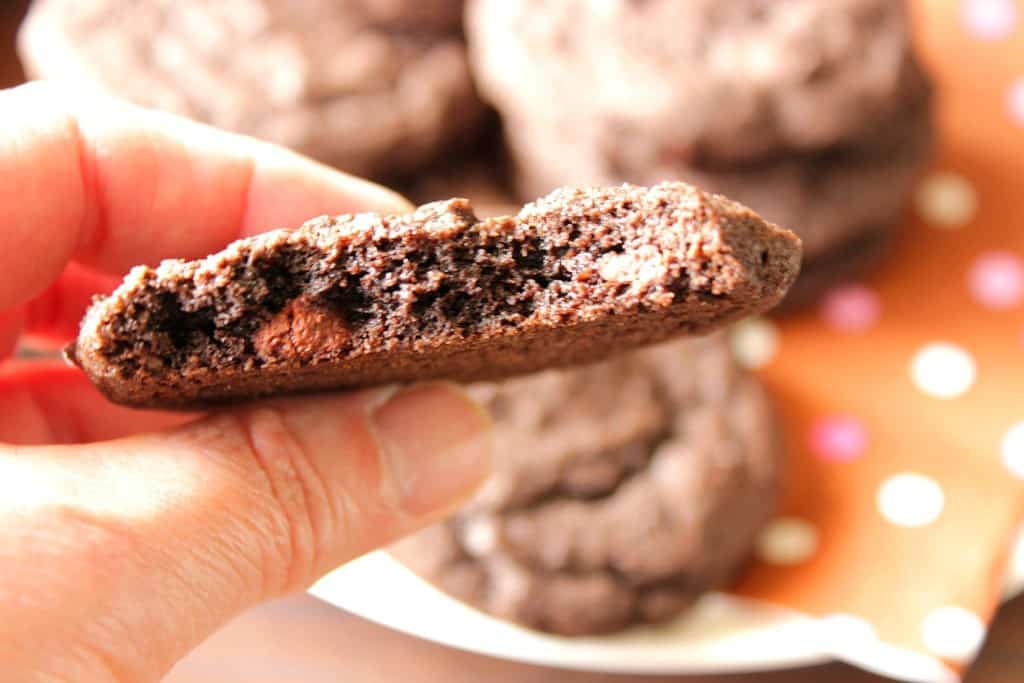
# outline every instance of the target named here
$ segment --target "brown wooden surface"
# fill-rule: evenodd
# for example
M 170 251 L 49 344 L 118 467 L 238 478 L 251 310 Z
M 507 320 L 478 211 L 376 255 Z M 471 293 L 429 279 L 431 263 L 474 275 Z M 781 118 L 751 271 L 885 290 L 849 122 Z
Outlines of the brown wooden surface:
M 343 680 L 347 683 L 365 683 L 380 681 L 416 681 L 422 683 L 453 683 L 487 681 L 498 683 L 614 683 L 620 681 L 678 681 L 685 683 L 881 683 L 886 680 L 840 664 L 798 670 L 749 675 L 645 678 L 568 672 L 501 661 L 453 650 L 384 629 L 342 612 L 309 597 L 299 596 L 261 607 L 237 620 L 183 661 L 167 680 L 171 683 L 315 683 Z M 1019 599 L 1002 608 L 979 661 L 966 678 L 966 683 L 1021 683 L 1024 679 L 1024 599 Z M 13 51 L 14 33 L 25 4 L 22 0 L 0 0 L 0 86 L 14 85 L 23 78 Z

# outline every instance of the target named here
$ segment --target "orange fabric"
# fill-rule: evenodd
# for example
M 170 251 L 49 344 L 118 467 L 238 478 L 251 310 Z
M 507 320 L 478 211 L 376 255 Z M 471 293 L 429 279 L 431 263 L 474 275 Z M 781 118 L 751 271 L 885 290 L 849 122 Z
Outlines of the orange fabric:
M 868 620 L 883 641 L 935 655 L 935 647 L 922 634 L 924 622 L 936 608 L 953 605 L 990 620 L 999 600 L 1008 545 L 1024 515 L 1024 479 L 1013 474 L 1001 455 L 1001 445 L 1012 425 L 1024 422 L 1024 300 L 1019 296 L 1018 259 L 1024 259 L 1024 103 L 1024 73 L 1024 3 L 996 1 L 985 8 L 951 0 L 916 0 L 913 5 L 919 51 L 937 83 L 940 144 L 936 160 L 922 183 L 935 179 L 937 173 L 956 173 L 976 195 L 976 211 L 960 228 L 941 227 L 921 209 L 908 216 L 905 232 L 887 264 L 855 290 L 844 290 L 855 311 L 845 330 L 836 328 L 836 300 L 798 316 L 775 320 L 779 335 L 778 351 L 760 372 L 779 400 L 793 461 L 782 514 L 809 522 L 817 531 L 817 545 L 805 561 L 782 565 L 759 561 L 737 589 L 741 594 L 791 606 L 815 615 L 845 612 Z M 977 376 L 961 396 L 938 399 L 915 386 L 910 368 L 916 353 L 933 341 L 953 344 L 973 358 Z M 909 471 L 937 481 L 944 496 L 936 521 L 909 528 L 892 523 L 880 512 L 879 491 L 886 479 Z M 828 441 L 828 418 L 833 418 L 834 457 L 823 457 L 815 439 Z M 954 670 L 968 662 L 948 660 Z M 972 19 L 967 12 L 990 12 Z

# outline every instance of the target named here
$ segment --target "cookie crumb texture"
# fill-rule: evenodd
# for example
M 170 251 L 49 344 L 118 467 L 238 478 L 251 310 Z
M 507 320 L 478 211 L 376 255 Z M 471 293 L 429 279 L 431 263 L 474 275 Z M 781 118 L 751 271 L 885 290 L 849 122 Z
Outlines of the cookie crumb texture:
M 496 472 L 470 504 L 449 520 L 398 543 L 392 550 L 395 557 L 448 593 L 494 615 L 536 629 L 570 636 L 614 632 L 634 624 L 666 621 L 688 608 L 698 596 L 729 581 L 744 564 L 757 535 L 774 511 L 778 491 L 781 450 L 770 405 L 758 382 L 738 368 L 718 334 L 709 339 L 675 341 L 582 368 L 548 371 L 499 383 L 476 384 L 469 390 L 491 410 L 495 420 Z
M 411 214 L 391 216 L 364 214 L 317 218 L 294 230 L 280 230 L 235 242 L 221 252 L 199 261 L 166 261 L 156 268 L 137 266 L 111 296 L 96 301 L 85 316 L 78 339 L 68 354 L 113 402 L 152 407 L 192 407 L 290 392 L 323 390 L 438 378 L 466 381 L 495 379 L 560 365 L 597 361 L 610 353 L 682 334 L 698 334 L 778 304 L 799 270 L 800 242 L 792 233 L 767 223 L 741 205 L 681 183 L 667 183 L 649 189 L 635 186 L 559 190 L 523 208 L 517 216 L 478 220 L 467 200 L 456 199 L 424 205 Z

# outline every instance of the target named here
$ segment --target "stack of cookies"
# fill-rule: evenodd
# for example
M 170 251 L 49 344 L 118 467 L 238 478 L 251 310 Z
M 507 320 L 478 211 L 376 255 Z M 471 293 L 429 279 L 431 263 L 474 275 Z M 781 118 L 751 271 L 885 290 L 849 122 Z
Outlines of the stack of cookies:
M 461 26 L 462 0 L 307 0 L 295 3 L 272 0 L 36 0 L 20 35 L 20 52 L 30 76 L 72 82 L 149 106 L 188 116 L 224 128 L 281 144 L 357 175 L 387 180 L 412 173 L 472 140 L 485 112 L 471 84 Z
M 536 196 L 564 184 L 653 183 L 677 178 L 742 201 L 772 221 L 795 230 L 804 240 L 804 273 L 787 300 L 787 306 L 806 302 L 835 280 L 858 275 L 878 259 L 893 234 L 916 176 L 930 155 L 929 84 L 910 47 L 905 6 L 899 0 L 686 0 L 472 0 L 467 7 L 467 38 L 478 87 L 502 114 L 508 144 L 517 166 L 517 184 L 521 195 Z

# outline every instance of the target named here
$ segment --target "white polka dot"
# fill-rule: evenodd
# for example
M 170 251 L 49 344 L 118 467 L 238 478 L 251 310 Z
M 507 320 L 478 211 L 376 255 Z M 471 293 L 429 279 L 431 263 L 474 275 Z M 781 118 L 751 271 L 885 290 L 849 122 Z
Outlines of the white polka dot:
M 1010 87 L 1007 94 L 1007 108 L 1010 115 L 1017 124 L 1024 125 L 1024 78 L 1019 78 Z
M 761 534 L 758 541 L 758 555 L 765 562 L 778 565 L 795 565 L 804 562 L 814 554 L 818 546 L 818 533 L 816 528 L 807 521 L 795 518 L 778 518 L 769 524 Z
M 963 22 L 968 30 L 977 38 L 991 40 L 998 40 L 1006 38 L 1013 34 L 1016 27 L 1017 15 L 1015 0 L 962 0 L 961 13 Z
M 968 662 L 974 658 L 983 643 L 986 630 L 984 622 L 976 615 L 970 611 L 958 606 L 944 606 L 930 612 L 922 625 L 922 639 L 931 652 L 944 659 L 960 662 Z
M 734 355 L 743 366 L 752 369 L 763 367 L 775 357 L 779 344 L 779 332 L 773 323 L 761 318 L 751 318 L 736 324 L 733 328 L 731 334 L 731 343 Z
M 1006 590 L 1009 595 L 1015 595 L 1024 591 L 1024 526 L 1021 526 L 1016 535 L 1016 539 L 1010 552 L 1006 582 Z
M 962 348 L 953 344 L 942 342 L 934 342 L 924 346 L 913 356 L 910 366 L 911 379 L 919 390 L 932 397 L 947 399 L 958 397 L 970 389 L 976 377 L 976 365 L 970 354 Z
M 1024 420 L 1009 428 L 1002 438 L 1001 445 L 1001 454 L 1003 462 L 1013 476 L 1024 479 Z
M 885 519 L 896 525 L 906 527 L 921 527 L 932 523 L 938 519 L 944 507 L 945 497 L 942 489 L 936 481 L 926 476 L 914 473 L 903 473 L 889 477 L 884 481 L 878 491 L 876 502 L 880 512 Z
M 977 211 L 977 197 L 973 186 L 961 175 L 951 172 L 938 172 L 930 175 L 921 182 L 917 190 L 915 198 L 918 213 L 922 218 L 936 227 L 945 228 L 958 228 L 971 220 Z

